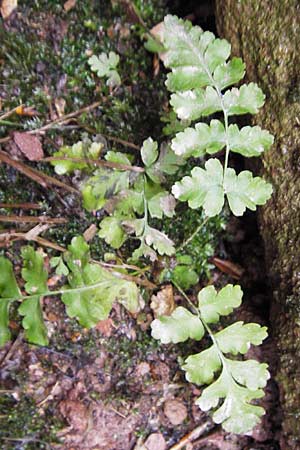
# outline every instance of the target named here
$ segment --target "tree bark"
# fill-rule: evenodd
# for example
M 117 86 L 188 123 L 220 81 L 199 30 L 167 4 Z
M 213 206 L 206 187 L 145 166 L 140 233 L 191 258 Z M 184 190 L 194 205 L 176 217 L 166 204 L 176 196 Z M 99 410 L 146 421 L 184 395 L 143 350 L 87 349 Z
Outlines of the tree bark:
M 276 377 L 279 387 L 283 418 L 281 440 L 281 449 L 300 450 L 300 424 L 299 420 L 300 408 L 300 4 L 298 0 L 216 0 L 216 18 L 219 35 L 231 41 L 233 54 L 243 57 L 247 68 L 247 81 L 256 81 L 266 94 L 266 102 L 262 111 L 252 120 L 275 135 L 275 144 L 263 157 L 262 175 L 273 183 L 274 191 L 273 197 L 259 213 L 259 223 L 265 246 L 267 271 L 273 296 L 271 311 L 272 332 L 278 347 L 278 364 Z

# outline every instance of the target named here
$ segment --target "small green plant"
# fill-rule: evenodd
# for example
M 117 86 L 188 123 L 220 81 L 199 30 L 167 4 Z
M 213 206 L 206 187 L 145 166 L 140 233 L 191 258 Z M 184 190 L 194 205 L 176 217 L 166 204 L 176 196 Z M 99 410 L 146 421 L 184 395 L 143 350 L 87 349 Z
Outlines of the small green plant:
M 231 86 L 243 79 L 246 67 L 240 58 L 229 59 L 231 47 L 226 40 L 216 39 L 214 35 L 174 16 L 166 16 L 160 44 L 152 37 L 147 49 L 162 52 L 165 66 L 170 69 L 166 84 L 172 93 L 170 103 L 173 109 L 164 119 L 167 123 L 163 133 L 174 136 L 170 143 L 159 144 L 150 137 L 144 141 L 141 150 L 136 158 L 131 154 L 108 150 L 104 142 L 95 142 L 85 139 L 71 146 L 62 147 L 54 156 L 53 165 L 57 174 L 69 174 L 79 170 L 82 174 L 81 189 L 84 207 L 89 211 L 103 210 L 107 215 L 100 222 L 99 236 L 116 250 L 133 238 L 138 244 L 130 258 L 140 264 L 146 257 L 153 261 L 160 256 L 177 254 L 177 266 L 165 270 L 169 278 L 188 302 L 191 310 L 181 307 L 176 308 L 171 316 L 159 317 L 152 322 L 152 336 L 165 344 L 183 342 L 189 338 L 201 340 L 206 330 L 211 339 L 212 346 L 198 354 L 189 356 L 183 366 L 188 381 L 199 384 L 208 384 L 197 403 L 204 412 L 214 408 L 213 419 L 228 431 L 245 434 L 254 427 L 265 410 L 251 402 L 261 397 L 269 375 L 266 365 L 253 360 L 243 361 L 239 356 L 246 353 L 251 344 L 260 345 L 267 335 L 266 328 L 252 323 L 237 322 L 220 331 L 213 332 L 209 326 L 218 322 L 221 316 L 226 316 L 241 304 L 242 292 L 239 286 L 226 285 L 218 294 L 212 286 L 200 290 L 197 308 L 182 289 L 188 289 L 198 282 L 198 276 L 188 255 L 182 254 L 183 248 L 210 218 L 220 214 L 227 199 L 229 208 L 234 215 L 241 216 L 246 209 L 255 210 L 257 206 L 265 204 L 272 194 L 272 186 L 247 170 L 238 173 L 229 166 L 230 151 L 249 157 L 258 156 L 273 144 L 273 135 L 257 126 L 239 128 L 233 121 L 234 115 L 255 114 L 264 103 L 265 95 L 255 83 L 245 84 L 238 88 Z M 48 343 L 40 302 L 43 296 L 61 295 L 68 315 L 77 319 L 82 326 L 89 328 L 109 315 L 113 302 L 117 300 L 133 313 L 139 310 L 139 292 L 137 286 L 126 273 L 124 265 L 107 270 L 99 262 L 91 261 L 88 246 L 82 237 L 75 237 L 65 254 L 51 259 L 51 267 L 68 282 L 57 291 L 50 291 L 47 287 L 48 274 L 44 266 L 42 254 L 28 246 L 22 249 L 24 287 L 26 294 L 21 294 L 10 261 L 0 257 L 0 343 L 5 343 L 10 337 L 9 326 L 9 307 L 13 301 L 22 301 L 19 309 L 28 340 L 41 346 Z M 160 229 L 160 219 L 176 217 L 176 198 L 193 209 L 203 208 L 205 220 L 176 252 L 175 243 Z M 92 56 L 89 60 L 92 69 L 101 77 L 107 77 L 107 84 L 111 87 L 121 84 L 116 68 L 120 58 L 111 51 L 109 55 Z M 197 165 L 170 188 L 179 169 L 183 175 L 188 158 Z M 224 150 L 224 158 L 210 158 L 205 163 L 205 157 Z M 205 118 L 217 112 L 219 117 L 208 122 Z M 193 123 L 203 117 L 203 122 Z M 227 354 L 231 354 L 236 358 L 230 359 Z
M 201 340 L 206 331 L 212 342 L 211 346 L 199 353 L 189 356 L 185 361 L 182 367 L 185 371 L 187 380 L 198 385 L 206 384 L 211 386 L 204 389 L 200 397 L 196 402 L 203 411 L 215 410 L 212 417 L 217 424 L 221 423 L 226 431 L 236 433 L 246 433 L 254 427 L 265 412 L 263 408 L 252 404 L 250 402 L 263 396 L 262 388 L 266 385 L 269 375 L 266 364 L 262 364 L 255 360 L 244 361 L 230 358 L 226 354 L 238 355 L 247 353 L 251 345 L 260 345 L 267 336 L 267 329 L 255 323 L 236 322 L 220 331 L 213 332 L 209 325 L 218 323 L 220 316 L 226 316 L 241 305 L 242 293 L 241 287 L 228 284 L 217 293 L 213 286 L 209 286 L 201 290 L 198 295 L 198 307 L 195 307 L 184 293 L 183 294 L 191 306 L 193 313 L 181 306 L 176 308 L 171 315 L 158 318 L 152 322 L 152 335 L 155 339 L 159 339 L 163 344 L 183 342 L 189 339 Z M 215 374 L 220 373 L 215 382 Z
M 135 283 L 126 279 L 126 274 L 123 269 L 120 273 L 115 268 L 113 272 L 107 270 L 99 263 L 91 261 L 88 245 L 81 236 L 73 238 L 66 252 L 60 257 L 55 257 L 50 260 L 51 267 L 56 267 L 56 273 L 66 277 L 66 284 L 55 291 L 50 291 L 47 286 L 48 274 L 44 264 L 44 255 L 30 246 L 23 247 L 21 254 L 23 260 L 22 277 L 25 282 L 24 289 L 26 294 L 22 294 L 16 280 L 11 263 L 6 257 L 0 257 L 0 305 L 1 309 L 0 320 L 0 346 L 10 339 L 9 322 L 9 309 L 12 302 L 21 301 L 18 311 L 23 317 L 22 323 L 28 340 L 33 343 L 40 345 L 48 345 L 47 331 L 43 319 L 41 304 L 41 298 L 48 296 L 60 296 L 66 306 L 66 310 L 69 317 L 76 318 L 83 327 L 90 328 L 96 325 L 99 321 L 107 318 L 111 310 L 113 303 L 117 300 L 131 312 L 137 312 L 139 308 L 139 292 Z
M 101 78 L 106 77 L 107 79 L 106 84 L 110 87 L 118 87 L 121 83 L 121 79 L 117 69 L 116 69 L 119 63 L 119 56 L 115 52 L 111 51 L 108 55 L 102 53 L 98 56 L 94 55 L 89 58 L 88 62 L 90 66 L 92 71 L 97 73 L 97 76 Z
M 176 203 L 173 195 L 169 193 L 163 185 L 167 180 L 167 176 L 174 174 L 183 163 L 182 158 L 175 155 L 168 145 L 162 144 L 158 150 L 158 143 L 149 138 L 143 142 L 141 150 L 141 157 L 144 167 L 137 167 L 132 165 L 132 155 L 113 151 L 107 151 L 103 158 L 111 167 L 102 167 L 95 170 L 92 165 L 93 161 L 88 162 L 76 162 L 74 147 L 81 151 L 76 153 L 76 157 L 84 155 L 81 141 L 71 147 L 64 147 L 54 154 L 59 159 L 52 162 L 55 167 L 56 173 L 70 173 L 79 168 L 87 175 L 81 184 L 82 197 L 84 207 L 89 211 L 104 209 L 109 215 L 101 221 L 99 235 L 103 239 L 115 249 L 119 248 L 133 235 L 140 244 L 133 254 L 132 259 L 136 261 L 142 256 L 155 260 L 158 255 L 171 255 L 175 252 L 174 243 L 164 233 L 150 225 L 149 220 L 174 216 Z M 89 155 L 91 149 L 96 143 L 86 143 L 85 155 Z M 65 156 L 68 160 L 58 160 Z

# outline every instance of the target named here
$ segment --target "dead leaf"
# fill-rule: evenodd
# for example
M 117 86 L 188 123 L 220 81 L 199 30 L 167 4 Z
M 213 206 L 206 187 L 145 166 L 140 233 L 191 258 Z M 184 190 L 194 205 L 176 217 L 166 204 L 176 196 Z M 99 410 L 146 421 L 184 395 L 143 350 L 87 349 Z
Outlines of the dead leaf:
M 76 5 L 77 0 L 67 0 L 64 4 L 64 10 L 67 12 L 74 8 Z
M 145 448 L 148 450 L 165 450 L 166 448 L 166 443 L 164 438 L 162 434 L 160 433 L 153 433 L 151 434 L 150 434 L 144 444 Z
M 167 285 L 160 290 L 157 294 L 158 295 L 153 295 L 152 294 L 150 307 L 151 307 L 154 313 L 154 316 L 157 317 L 163 315 L 171 315 L 171 314 L 175 308 L 175 305 L 173 291 L 173 287 L 170 283 L 170 285 Z
M 10 18 L 9 17 L 17 6 L 17 0 L 2 0 L 1 5 L 1 9 L 0 7 L 1 14 L 4 20 L 8 18 Z
M 83 236 L 86 242 L 88 242 L 92 240 L 95 236 L 97 232 L 97 226 L 94 224 L 92 224 L 84 231 Z
M 173 426 L 174 425 L 178 425 L 180 424 L 186 419 L 187 415 L 187 409 L 183 403 L 181 401 L 177 400 L 169 400 L 165 402 L 164 407 L 164 413 L 167 417 Z
M 66 103 L 66 102 L 64 98 L 56 98 L 54 101 L 55 107 L 59 118 L 63 116 L 65 111 Z
M 213 256 L 212 260 L 213 264 L 223 272 L 229 275 L 233 278 L 236 279 L 240 279 L 244 272 L 244 269 L 240 266 L 228 260 L 223 260 L 219 258 Z
M 41 160 L 44 156 L 44 154 L 40 140 L 35 136 L 31 135 L 27 133 L 17 132 L 13 132 L 13 139 L 19 150 L 31 161 L 36 161 Z

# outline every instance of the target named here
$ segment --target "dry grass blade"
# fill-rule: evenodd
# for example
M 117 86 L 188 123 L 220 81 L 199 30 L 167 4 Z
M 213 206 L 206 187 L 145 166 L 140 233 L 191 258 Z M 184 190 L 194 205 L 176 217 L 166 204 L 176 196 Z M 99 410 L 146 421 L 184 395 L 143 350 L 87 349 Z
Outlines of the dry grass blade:
M 45 188 L 48 188 L 52 184 L 65 189 L 70 192 L 78 194 L 78 190 L 54 178 L 28 166 L 21 162 L 13 159 L 9 157 L 9 155 L 5 152 L 0 150 L 0 161 L 1 161 L 9 165 L 25 175 L 26 176 L 39 184 Z
M 15 209 L 27 209 L 36 210 L 44 208 L 40 205 L 36 203 L 1 203 L 0 201 L 0 208 Z
M 0 222 L 19 223 L 39 223 L 60 224 L 64 224 L 68 222 L 66 219 L 62 218 L 53 218 L 46 216 L 39 216 L 35 217 L 29 216 L 18 216 L 14 215 L 6 216 L 1 215 L 0 218 Z
M 115 169 L 126 170 L 141 173 L 145 172 L 144 171 L 144 169 L 140 167 L 136 166 L 132 166 L 124 164 L 111 162 L 107 161 L 97 160 L 82 158 L 78 158 L 58 157 L 48 157 L 41 160 L 45 162 L 58 161 L 69 161 L 83 163 L 92 164 L 90 165 L 106 167 Z

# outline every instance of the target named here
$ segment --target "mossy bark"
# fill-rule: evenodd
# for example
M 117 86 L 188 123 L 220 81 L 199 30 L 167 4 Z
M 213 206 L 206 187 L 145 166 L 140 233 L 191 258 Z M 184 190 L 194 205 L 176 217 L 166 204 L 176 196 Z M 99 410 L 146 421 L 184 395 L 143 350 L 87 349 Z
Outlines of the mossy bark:
M 216 15 L 219 34 L 231 42 L 234 54 L 242 57 L 246 63 L 248 81 L 256 81 L 266 94 L 265 108 L 253 119 L 256 123 L 267 129 L 275 135 L 275 143 L 270 151 L 264 155 L 262 173 L 273 184 L 274 193 L 272 198 L 259 214 L 259 223 L 265 245 L 267 269 L 273 293 L 273 301 L 271 311 L 271 320 L 272 330 L 278 346 L 278 365 L 276 377 L 279 385 L 283 417 L 281 440 L 281 449 L 300 449 L 300 428 L 299 424 L 300 404 L 300 221 L 300 70 L 300 5 L 298 0 L 217 0 Z

